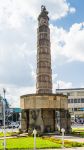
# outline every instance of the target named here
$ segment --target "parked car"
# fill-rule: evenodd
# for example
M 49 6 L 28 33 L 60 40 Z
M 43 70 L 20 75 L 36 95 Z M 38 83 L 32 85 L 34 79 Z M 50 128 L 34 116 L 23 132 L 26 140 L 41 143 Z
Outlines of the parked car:
M 11 122 L 8 127 L 11 128 L 18 128 L 19 126 L 19 124 L 15 122 Z

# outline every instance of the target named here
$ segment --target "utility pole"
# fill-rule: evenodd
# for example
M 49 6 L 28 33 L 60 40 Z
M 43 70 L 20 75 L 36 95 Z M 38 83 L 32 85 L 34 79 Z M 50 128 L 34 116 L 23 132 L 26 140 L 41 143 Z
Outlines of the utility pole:
M 5 125 L 5 96 L 6 90 L 3 88 L 4 97 L 3 102 L 3 110 L 4 122 L 3 121 L 4 125 L 4 150 L 6 149 L 6 138 Z

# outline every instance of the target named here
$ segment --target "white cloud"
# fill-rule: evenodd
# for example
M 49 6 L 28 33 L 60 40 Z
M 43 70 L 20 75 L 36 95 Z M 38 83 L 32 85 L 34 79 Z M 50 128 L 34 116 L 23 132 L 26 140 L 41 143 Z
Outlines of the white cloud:
M 22 26 L 27 18 L 25 17 L 28 17 L 36 20 L 40 11 L 40 8 L 42 4 L 46 5 L 46 6 L 48 9 L 49 10 L 51 19 L 59 19 L 65 16 L 70 12 L 75 12 L 75 8 L 71 7 L 69 3 L 68 4 L 66 0 L 42 0 L 44 1 L 38 0 L 40 1 L 36 0 L 4 0 L 2 1 L 0 0 L 0 24 L 13 28 L 18 28 L 22 27 Z
M 59 74 L 53 73 L 52 77 L 53 81 L 53 92 L 56 93 L 56 89 L 65 89 L 72 88 L 73 87 L 72 82 L 68 82 L 60 80 L 58 80 L 58 75 Z
M 73 87 L 72 82 L 68 82 L 59 80 L 59 82 L 57 79 L 57 82 L 53 84 L 53 91 L 56 92 L 56 89 L 65 89 L 72 88 Z
M 52 0 L 48 0 L 46 1 L 45 2 L 46 6 L 48 6 L 50 14 L 51 19 L 55 20 L 58 19 L 59 19 L 65 16 L 69 13 L 72 13 L 73 11 L 73 13 L 77 10 L 69 5 L 71 4 L 66 2 L 68 1 L 64 0 L 54 0 L 50 1 Z
M 36 60 L 36 38 L 37 18 L 40 11 L 40 8 L 42 4 L 47 6 L 46 7 L 49 11 L 49 16 L 51 16 L 51 19 L 59 19 L 65 16 L 69 13 L 75 12 L 75 8 L 74 8 L 65 0 L 42 0 L 44 1 L 38 0 L 4 0 L 0 0 L 0 91 L 2 91 L 3 87 L 6 88 L 8 100 L 9 98 L 12 105 L 19 105 L 19 97 L 20 95 L 33 92 L 34 94 L 35 89 L 34 85 L 35 85 Z M 61 42 L 65 34 L 65 39 L 67 34 L 65 30 L 61 28 L 61 30 L 52 26 L 52 29 L 53 35 L 51 39 L 53 49 L 57 51 L 56 56 L 57 54 L 62 55 L 67 55 L 63 49 L 63 53 L 61 53 L 61 48 L 58 44 L 60 39 Z M 53 42 L 57 40 L 57 44 Z M 59 39 L 54 39 L 57 37 Z M 56 78 L 56 75 L 53 77 Z M 52 53 L 54 52 L 56 51 L 52 51 Z M 55 52 L 54 55 L 55 57 Z
M 26 86 L 22 87 L 24 86 L 19 87 L 14 85 L 4 84 L 0 84 L 0 93 L 3 97 L 4 96 L 3 94 L 3 90 L 4 86 L 6 90 L 5 96 L 7 99 L 10 106 L 11 107 L 19 107 L 20 105 L 20 96 L 22 95 L 35 93 L 36 92 L 35 87 L 36 86 L 32 86 L 24 87 Z
M 51 35 L 52 51 L 52 56 L 54 61 L 55 59 L 56 61 L 57 57 L 62 57 L 62 61 L 80 61 L 84 62 L 84 40 L 83 42 L 84 36 L 84 22 L 82 23 L 76 23 L 71 26 L 69 31 L 67 31 L 62 28 L 57 28 L 57 27 L 52 25 L 50 26 L 51 28 Z M 63 57 L 65 58 L 67 59 L 63 59 Z
M 10 28 L 11 29 L 4 27 L 0 32 L 0 94 L 4 95 L 2 91 L 3 87 L 6 88 L 6 96 L 10 104 L 12 104 L 12 107 L 17 106 L 18 108 L 19 104 L 20 96 L 23 94 L 31 93 L 32 92 L 34 93 L 33 87 L 35 84 L 35 77 L 34 73 L 36 70 L 36 31 L 36 24 L 30 19 L 28 19 L 24 25 L 23 28 L 16 29 Z M 29 27 L 29 22 L 32 25 L 30 26 Z
M 82 83 L 81 86 L 81 88 L 84 88 L 84 83 Z
M 52 76 L 53 83 L 56 79 L 57 79 L 58 75 L 57 73 L 53 73 Z
M 75 13 L 76 11 L 76 9 L 72 7 L 71 6 L 70 11 L 71 13 Z

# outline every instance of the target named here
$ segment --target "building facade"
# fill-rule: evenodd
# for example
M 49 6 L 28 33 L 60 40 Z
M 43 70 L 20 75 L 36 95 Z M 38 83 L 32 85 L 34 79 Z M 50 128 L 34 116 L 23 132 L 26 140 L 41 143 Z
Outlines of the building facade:
M 60 93 L 68 96 L 68 108 L 71 115 L 72 116 L 76 119 L 76 118 L 80 118 L 81 120 L 84 119 L 84 88 L 74 88 L 70 89 L 56 89 L 56 93 L 59 93 L 60 95 Z

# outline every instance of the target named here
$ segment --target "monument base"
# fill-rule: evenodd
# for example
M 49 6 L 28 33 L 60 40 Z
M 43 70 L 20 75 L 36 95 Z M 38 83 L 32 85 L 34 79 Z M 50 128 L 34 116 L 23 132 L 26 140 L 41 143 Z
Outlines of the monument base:
M 53 132 L 58 130 L 61 131 L 61 128 L 64 128 L 66 132 L 70 132 L 70 117 L 67 108 L 67 97 L 63 95 L 51 94 L 34 94 L 30 95 L 31 94 L 27 95 L 21 96 L 21 103 L 22 113 L 21 128 L 22 130 L 26 130 L 28 133 L 28 130 L 33 130 L 34 128 L 38 130 L 37 131 L 42 133 L 49 132 Z

